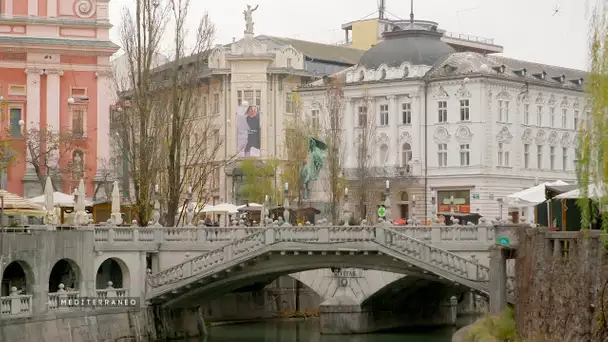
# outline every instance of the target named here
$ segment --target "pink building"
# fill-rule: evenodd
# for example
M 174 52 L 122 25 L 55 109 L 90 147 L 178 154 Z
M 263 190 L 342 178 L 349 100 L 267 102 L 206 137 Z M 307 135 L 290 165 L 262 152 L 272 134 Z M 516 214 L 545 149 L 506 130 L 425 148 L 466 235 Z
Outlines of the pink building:
M 0 0 L 0 90 L 2 114 L 0 118 L 0 131 L 3 139 L 19 150 L 4 177 L 7 190 L 28 197 L 40 194 L 42 190 L 31 163 L 25 160 L 25 142 L 31 129 L 49 129 L 70 134 L 69 152 L 60 154 L 60 170 L 71 169 L 69 173 L 61 176 L 61 191 L 71 193 L 81 176 L 85 179 L 87 197 L 93 196 L 96 182 L 107 180 L 100 175 L 100 166 L 110 158 L 109 129 L 109 108 L 113 98 L 110 58 L 119 48 L 109 40 L 110 25 L 108 15 L 109 0 Z

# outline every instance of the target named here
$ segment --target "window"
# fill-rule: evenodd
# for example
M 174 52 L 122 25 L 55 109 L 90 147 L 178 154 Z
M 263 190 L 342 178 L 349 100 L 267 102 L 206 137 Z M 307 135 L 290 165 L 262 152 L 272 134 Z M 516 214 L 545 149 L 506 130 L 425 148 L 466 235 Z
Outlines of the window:
M 438 104 L 438 122 L 443 123 L 447 122 L 447 101 L 439 101 Z
M 291 58 L 287 58 L 286 64 L 287 66 L 287 68 L 292 68 L 292 60 Z
M 237 105 L 240 106 L 242 105 L 243 98 L 243 94 L 241 90 L 237 91 Z
M 20 123 L 22 120 L 22 109 L 20 108 L 11 108 L 10 111 L 10 133 L 11 137 L 21 137 L 22 135 L 21 127 Z
M 537 118 L 536 122 L 537 126 L 542 126 L 542 117 L 543 107 L 540 105 L 538 105 L 537 108 Z
M 406 168 L 409 173 L 409 169 L 410 165 L 409 164 L 412 158 L 412 153 L 411 146 L 409 143 L 405 143 L 402 145 L 401 166 L 402 167 Z
M 243 100 L 246 101 L 248 106 L 253 106 L 254 104 L 254 91 L 252 90 L 247 90 L 242 93 L 244 93 L 244 97 Z
M 73 152 L 72 157 L 71 170 L 72 168 L 72 179 L 77 180 L 82 179 L 84 176 L 84 155 L 83 151 L 79 150 L 77 150 Z
M 525 169 L 529 169 L 529 165 L 530 149 L 530 145 L 528 144 L 524 144 L 524 167 Z
M 389 124 L 388 119 L 389 121 L 388 105 L 381 105 L 380 108 L 380 126 L 386 126 Z
M 467 99 L 463 99 L 465 100 L 460 100 L 460 120 L 463 121 L 469 121 L 470 119 L 470 113 L 469 100 Z
M 561 128 L 567 128 L 567 110 L 568 109 L 564 108 L 562 110 L 562 117 Z
M 572 127 L 576 130 L 578 130 L 579 126 L 579 121 L 580 111 L 576 110 L 574 112 L 573 123 L 574 127 Z
M 8 95 L 21 96 L 25 96 L 26 94 L 26 86 L 24 85 L 9 85 L 8 90 Z
M 365 106 L 359 106 L 358 109 L 358 126 L 361 127 L 367 127 L 367 107 Z
M 543 150 L 543 146 L 541 145 L 537 145 L 537 169 L 542 169 Z
M 460 165 L 463 166 L 469 166 L 470 164 L 470 148 L 469 144 L 461 144 L 460 147 Z
M 529 117 L 529 104 L 524 104 L 524 116 L 523 120 L 524 122 L 523 124 L 525 125 L 529 125 L 530 118 Z
M 509 120 L 509 101 L 503 100 L 498 100 L 499 116 L 499 121 L 502 122 L 508 122 Z
M 84 108 L 74 107 L 71 108 L 72 114 L 72 133 L 74 137 L 84 137 L 84 128 L 85 112 Z
M 565 173 L 567 171 L 568 155 L 568 148 L 564 147 L 562 149 L 562 169 Z
M 438 144 L 438 163 L 439 167 L 447 167 L 447 155 L 448 157 L 447 150 L 447 144 Z
M 554 146 L 550 146 L 550 170 L 553 171 L 555 170 L 555 148 Z
M 202 103 L 201 113 L 203 117 L 207 116 L 208 99 L 207 96 L 203 96 Z
M 260 110 L 261 106 L 261 90 L 256 90 L 255 93 L 255 105 L 256 105 L 258 110 Z
M 312 127 L 314 131 L 318 131 L 320 127 L 320 124 L 319 109 L 313 109 L 311 112 L 311 121 Z
M 212 113 L 215 114 L 219 114 L 220 109 L 220 97 L 219 93 L 215 93 L 214 95 L 213 93 L 213 104 Z
M 220 182 L 220 170 L 221 169 L 217 168 L 213 170 L 212 183 L 212 187 L 215 188 L 219 188 Z
M 294 113 L 294 98 L 292 93 L 286 93 L 285 112 L 288 113 Z
M 412 117 L 411 116 L 411 103 L 402 103 L 402 124 L 406 125 L 410 125 Z
M 380 147 L 379 160 L 379 164 L 382 166 L 386 165 L 388 160 L 388 145 L 384 144 L 383 143 Z
M 555 109 L 554 107 L 550 107 L 550 126 L 551 128 L 555 128 Z
M 219 129 L 214 129 L 216 130 L 213 130 L 212 134 L 215 144 L 216 145 L 212 148 L 215 148 L 221 145 L 220 134 L 220 133 Z
M 505 148 L 505 144 L 503 143 L 499 143 L 498 146 L 498 166 L 505 167 L 506 167 L 510 165 L 510 153 Z

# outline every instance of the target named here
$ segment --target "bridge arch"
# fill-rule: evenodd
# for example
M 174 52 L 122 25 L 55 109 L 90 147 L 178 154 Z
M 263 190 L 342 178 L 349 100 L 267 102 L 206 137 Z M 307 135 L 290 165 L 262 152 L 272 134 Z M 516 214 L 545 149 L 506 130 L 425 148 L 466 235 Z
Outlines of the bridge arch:
M 63 283 L 65 291 L 77 291 L 84 288 L 84 282 L 81 270 L 78 264 L 71 259 L 64 258 L 55 262 L 50 272 L 48 282 L 49 287 L 48 288 L 49 293 L 54 293 L 58 291 L 60 287 L 59 285 Z
M 35 276 L 30 266 L 27 262 L 20 260 L 15 260 L 6 265 L 2 273 L 1 283 L 0 296 L 9 296 L 12 287 L 15 287 L 22 292 L 19 294 L 32 294 L 35 283 Z
M 97 269 L 95 283 L 96 281 L 96 289 L 106 289 L 111 281 L 114 288 L 129 289 L 131 285 L 131 277 L 129 268 L 125 262 L 121 258 L 115 257 L 108 257 L 99 265 Z

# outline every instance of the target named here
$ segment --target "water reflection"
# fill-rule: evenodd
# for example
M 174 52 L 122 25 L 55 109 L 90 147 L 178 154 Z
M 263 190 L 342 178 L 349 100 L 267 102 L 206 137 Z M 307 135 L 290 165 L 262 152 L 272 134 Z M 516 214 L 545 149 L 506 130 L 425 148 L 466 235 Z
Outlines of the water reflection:
M 356 335 L 319 335 L 319 322 L 315 319 L 307 319 L 309 320 L 272 321 L 254 324 L 216 326 L 211 328 L 209 336 L 195 339 L 187 340 L 187 342 L 306 342 L 422 342 L 449 342 L 456 328 L 451 327 L 429 330 L 421 330 L 414 332 L 398 332 L 378 334 Z

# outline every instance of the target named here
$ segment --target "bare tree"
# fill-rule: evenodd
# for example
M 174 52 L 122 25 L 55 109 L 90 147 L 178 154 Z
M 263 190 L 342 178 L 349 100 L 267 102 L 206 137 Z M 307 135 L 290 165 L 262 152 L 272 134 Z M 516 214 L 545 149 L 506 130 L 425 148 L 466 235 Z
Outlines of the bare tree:
M 59 191 L 58 184 L 72 182 L 74 186 L 77 181 L 85 178 L 87 171 L 91 169 L 86 166 L 83 151 L 87 148 L 86 140 L 82 139 L 82 135 L 74 134 L 65 130 L 57 131 L 48 127 L 42 127 L 38 128 L 30 128 L 21 133 L 26 136 L 26 160 L 28 165 L 34 170 L 41 188 L 44 188 L 46 181 L 46 177 L 49 176 L 60 182 L 53 182 L 53 191 Z
M 374 150 L 376 143 L 376 128 L 373 111 L 373 107 L 367 92 L 365 91 L 360 102 L 355 108 L 356 114 L 354 119 L 356 124 L 355 135 L 356 161 L 356 165 L 353 176 L 354 180 L 354 193 L 358 205 L 359 219 L 364 219 L 371 220 L 373 217 L 373 211 L 369 208 L 370 203 L 374 198 L 372 190 L 373 184 L 372 180 L 373 176 L 373 160 Z
M 189 37 L 186 25 L 189 20 L 190 0 L 170 0 L 166 6 L 155 0 L 137 0 L 135 15 L 125 9 L 121 37 L 128 61 L 128 81 L 130 88 L 122 95 L 127 108 L 120 117 L 118 126 L 122 131 L 116 134 L 121 149 L 126 151 L 133 185 L 137 218 L 140 224 L 146 224 L 149 216 L 151 197 L 155 182 L 160 185 L 166 204 L 165 224 L 173 226 L 179 213 L 185 206 L 185 190 L 190 188 L 197 197 L 199 204 L 204 204 L 209 194 L 208 188 L 215 172 L 222 165 L 216 160 L 223 142 L 212 117 L 207 115 L 205 105 L 202 101 L 204 94 L 208 93 L 207 86 L 200 81 L 200 73 L 207 65 L 207 58 L 212 46 L 215 28 L 206 13 L 200 17 L 193 46 L 189 48 L 187 43 Z M 163 38 L 171 42 L 172 57 L 170 62 L 154 69 L 154 62 L 160 51 L 160 43 Z M 165 34 L 167 24 L 171 25 L 170 34 Z
M 344 96 L 344 92 L 342 86 L 342 79 L 338 76 L 325 78 L 325 107 L 327 123 L 324 126 L 323 135 L 323 139 L 327 146 L 326 157 L 327 186 L 327 193 L 329 196 L 330 207 L 332 222 L 337 225 L 340 217 L 339 205 L 344 192 L 345 182 L 342 174 L 345 148 L 343 141 Z

